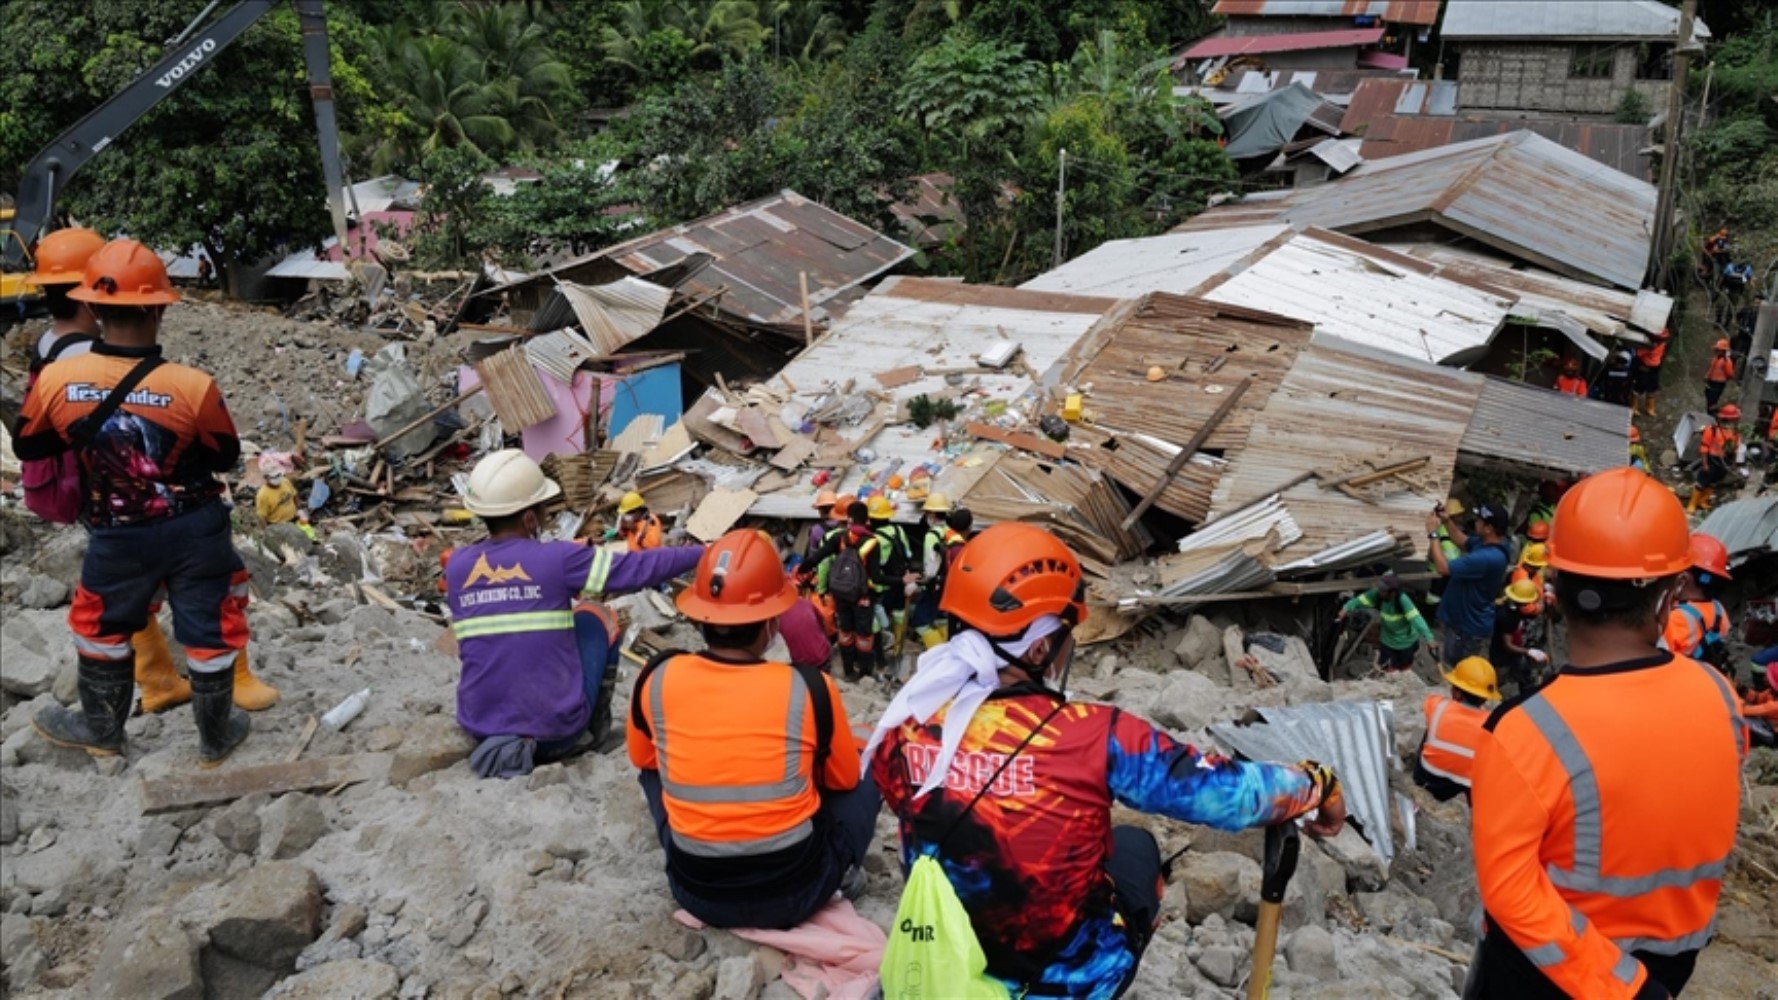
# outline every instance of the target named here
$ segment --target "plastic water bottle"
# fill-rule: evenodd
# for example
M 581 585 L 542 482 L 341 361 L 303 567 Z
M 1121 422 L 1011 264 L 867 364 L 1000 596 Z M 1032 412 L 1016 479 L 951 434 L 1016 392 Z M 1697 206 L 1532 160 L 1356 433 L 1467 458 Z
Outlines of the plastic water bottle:
M 367 687 L 350 696 L 330 710 L 322 718 L 322 723 L 331 729 L 340 730 L 361 714 L 367 705 L 373 688 Z

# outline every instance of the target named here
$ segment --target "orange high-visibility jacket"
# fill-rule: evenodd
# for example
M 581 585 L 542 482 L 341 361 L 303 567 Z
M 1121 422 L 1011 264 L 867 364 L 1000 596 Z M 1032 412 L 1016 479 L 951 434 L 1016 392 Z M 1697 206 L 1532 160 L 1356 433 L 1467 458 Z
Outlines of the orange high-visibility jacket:
M 1426 723 L 1426 735 L 1420 750 L 1420 763 L 1429 772 L 1467 788 L 1471 786 L 1473 765 L 1476 749 L 1483 737 L 1483 727 L 1491 713 L 1484 709 L 1465 705 L 1448 696 L 1433 695 L 1426 698 L 1423 707 Z
M 1700 436 L 1699 456 L 1720 458 L 1731 461 L 1739 448 L 1739 437 L 1733 430 L 1719 425 L 1710 425 L 1702 429 Z
M 1746 734 L 1736 693 L 1713 668 L 1663 651 L 1646 659 L 1593 668 L 1566 667 L 1538 693 L 1493 714 L 1475 761 L 1472 789 L 1473 843 L 1479 891 L 1493 933 L 1503 932 L 1553 984 L 1572 997 L 1631 998 L 1647 979 L 1647 970 L 1629 953 L 1680 954 L 1704 947 L 1711 937 L 1724 868 L 1735 839 Z M 1662 733 L 1658 745 L 1650 745 L 1650 733 Z
M 662 522 L 659 517 L 651 513 L 637 519 L 629 528 L 622 532 L 629 551 L 635 552 L 662 547 L 663 542 Z
M 1705 377 L 1706 382 L 1725 382 L 1735 377 L 1735 371 L 1732 359 L 1726 355 L 1717 355 L 1712 358 Z
M 850 790 L 860 781 L 860 752 L 833 680 L 823 675 L 826 690 L 809 692 L 801 674 L 788 664 L 762 661 L 733 662 L 686 653 L 669 659 L 648 674 L 633 692 L 649 731 L 639 729 L 632 711 L 626 732 L 629 757 L 638 768 L 660 772 L 665 807 L 674 844 L 688 854 L 711 858 L 757 856 L 793 846 L 809 838 L 820 802 L 818 789 Z M 828 698 L 834 722 L 831 747 L 822 773 L 814 774 L 817 742 L 813 697 Z
M 1589 390 L 1587 380 L 1579 376 L 1560 375 L 1556 378 L 1555 386 L 1556 391 L 1584 398 L 1588 396 Z
M 1662 365 L 1668 344 L 1668 341 L 1658 341 L 1651 344 L 1637 348 L 1635 352 L 1636 362 L 1648 368 L 1658 368 Z
M 1674 607 L 1670 613 L 1662 636 L 1667 648 L 1679 655 L 1695 657 L 1700 651 L 1708 632 L 1715 632 L 1727 639 L 1731 628 L 1726 609 L 1716 600 L 1686 602 L 1696 613 L 1687 612 L 1683 605 Z

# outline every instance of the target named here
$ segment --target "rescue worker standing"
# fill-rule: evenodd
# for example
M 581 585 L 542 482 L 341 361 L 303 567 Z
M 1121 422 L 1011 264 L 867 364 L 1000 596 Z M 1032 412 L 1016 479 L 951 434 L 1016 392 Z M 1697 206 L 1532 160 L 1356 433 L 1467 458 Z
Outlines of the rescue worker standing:
M 1652 335 L 1651 342 L 1636 349 L 1632 375 L 1633 391 L 1631 405 L 1632 413 L 1643 413 L 1649 416 L 1655 416 L 1657 399 L 1660 388 L 1660 373 L 1671 338 L 1671 330 L 1664 326 L 1659 332 Z
M 663 527 L 660 518 L 649 511 L 642 495 L 635 491 L 629 491 L 621 498 L 617 509 L 620 518 L 617 533 L 632 553 L 661 548 L 663 544 Z
M 1446 632 L 1440 662 L 1448 666 L 1485 650 L 1494 630 L 1493 600 L 1503 587 L 1510 559 L 1505 538 L 1507 518 L 1503 509 L 1484 502 L 1474 508 L 1476 534 L 1465 533 L 1442 507 L 1428 516 L 1429 558 L 1438 573 L 1450 581 L 1439 606 L 1438 617 Z M 1444 535 L 1465 553 L 1454 560 L 1446 557 L 1441 542 Z
M 1602 401 L 1621 406 L 1629 406 L 1632 398 L 1632 374 L 1633 354 L 1626 348 L 1621 348 L 1613 351 L 1596 387 L 1596 397 Z
M 1677 577 L 1692 565 L 1686 515 L 1667 487 L 1637 471 L 1621 467 L 1583 480 L 1560 501 L 1550 544 L 1556 603 L 1568 626 L 1568 661 L 1546 687 L 1493 713 L 1475 760 L 1472 793 L 1474 858 L 1487 923 L 1467 995 L 1495 998 L 1584 997 L 1660 997 L 1679 993 L 1712 933 L 1723 871 L 1735 839 L 1746 734 L 1735 693 L 1724 678 L 1705 665 L 1656 647 L 1675 598 Z M 1646 745 L 1658 733 L 1658 750 Z
M 176 637 L 187 647 L 201 764 L 214 767 L 247 737 L 251 723 L 233 704 L 237 672 L 245 669 L 247 570 L 231 542 L 230 517 L 216 473 L 232 471 L 239 459 L 240 440 L 215 382 L 203 371 L 164 362 L 157 341 L 164 308 L 179 300 L 157 255 L 136 241 L 117 239 L 90 256 L 80 285 L 68 297 L 91 305 L 105 336 L 89 352 L 47 367 L 27 397 L 14 432 L 16 455 L 22 460 L 50 459 L 71 449 L 78 454 L 87 495 L 81 515 L 90 536 L 69 618 L 78 652 L 79 711 L 53 706 L 36 716 L 33 726 L 48 741 L 103 756 L 121 753 L 134 684 L 133 636 L 147 628 L 157 596 L 165 589 L 173 606 Z M 97 428 L 85 419 L 103 407 L 113 411 Z M 105 406 L 121 385 L 126 393 Z
M 1735 425 L 1742 414 L 1736 404 L 1728 404 L 1715 411 L 1713 423 L 1701 429 L 1699 445 L 1699 467 L 1696 474 L 1695 485 L 1686 508 L 1688 513 L 1711 508 L 1715 488 L 1728 476 L 1731 464 L 1738 458 L 1741 442 Z
M 1562 373 L 1557 377 L 1554 387 L 1557 392 L 1587 399 L 1589 393 L 1589 384 L 1581 372 L 1580 361 L 1571 358 L 1565 361 Z
M 1720 398 L 1726 387 L 1727 382 L 1735 378 L 1735 366 L 1730 356 L 1731 344 L 1727 338 L 1719 338 L 1715 343 L 1713 356 L 1709 363 L 1705 377 L 1705 409 L 1709 412 L 1716 412 Z
M 866 855 L 881 800 L 875 787 L 861 778 L 859 751 L 837 687 L 823 671 L 760 659 L 774 638 L 775 620 L 798 600 L 772 543 L 758 532 L 737 529 L 711 546 L 699 562 L 693 584 L 676 598 L 680 611 L 701 625 L 708 648 L 704 653 L 669 653 L 655 659 L 635 681 L 626 741 L 665 853 L 667 880 L 675 901 L 700 920 L 717 927 L 792 928 L 823 907 Z
M 1112 803 L 1228 830 L 1283 823 L 1316 812 L 1307 832 L 1320 836 L 1337 834 L 1346 817 L 1339 784 L 1325 766 L 1235 762 L 1176 742 L 1141 719 L 1107 705 L 1068 702 L 1060 691 L 1074 648 L 1073 629 L 1086 616 L 1084 583 L 1077 557 L 1049 531 L 1012 521 L 990 527 L 963 547 L 940 605 L 961 631 L 922 656 L 918 672 L 890 703 L 867 748 L 872 775 L 899 821 L 904 872 L 921 855 L 935 855 L 968 913 L 991 975 L 1016 995 L 1113 997 L 1129 986 L 1159 916 L 1163 865 L 1154 836 L 1136 826 L 1112 826 Z
M 457 722 L 492 754 L 496 749 L 530 739 L 533 760 L 548 761 L 600 743 L 610 728 L 617 640 L 615 616 L 596 601 L 602 596 L 652 588 L 690 570 L 704 550 L 696 546 L 618 554 L 572 542 L 541 542 L 542 506 L 560 495 L 560 488 L 520 449 L 504 449 L 482 458 L 470 472 L 464 505 L 487 524 L 488 539 L 450 552 L 444 567 L 447 606 L 462 666 L 457 693 Z M 529 766 L 490 767 L 483 773 L 525 773 Z
M 1449 695 L 1430 695 L 1424 700 L 1425 735 L 1416 759 L 1413 780 L 1442 802 L 1461 794 L 1467 796 L 1472 783 L 1473 762 L 1490 712 L 1484 705 L 1501 700 L 1494 667 L 1483 657 L 1468 657 L 1443 676 L 1451 686 Z
M 914 608 L 910 613 L 909 623 L 919 637 L 923 647 L 929 649 L 943 642 L 947 637 L 946 625 L 938 607 L 948 567 L 967 540 L 966 534 L 951 525 L 952 520 L 972 519 L 966 509 L 954 508 L 945 493 L 932 492 L 922 506 L 925 521 L 920 572 L 920 592 Z
M 1427 571 L 1437 576 L 1429 585 L 1426 601 L 1430 608 L 1435 608 L 1440 603 L 1449 578 L 1437 574 L 1437 564 L 1429 558 L 1426 563 Z M 1461 549 L 1450 540 L 1449 533 L 1442 525 L 1435 531 L 1436 542 L 1444 554 L 1447 561 L 1456 559 L 1463 554 Z M 1444 512 L 1454 518 L 1461 516 L 1467 512 L 1463 503 L 1454 496 L 1446 500 L 1443 505 Z
M 898 656 L 907 626 L 909 601 L 917 591 L 919 572 L 914 562 L 914 548 L 906 529 L 892 521 L 896 508 L 886 495 L 879 493 L 871 497 L 867 504 L 867 512 L 877 544 L 876 557 L 871 565 L 873 586 L 876 590 L 878 603 L 888 620 L 886 634 L 878 637 L 878 667 L 883 666 L 888 650 L 882 649 L 885 638 Z
M 1433 632 L 1411 597 L 1402 590 L 1399 578 L 1395 573 L 1386 573 L 1378 586 L 1364 591 L 1345 602 L 1335 621 L 1343 623 L 1354 611 L 1376 611 L 1379 623 L 1378 644 L 1379 648 L 1378 667 L 1386 672 L 1412 669 L 1420 642 L 1424 641 L 1430 647 L 1434 642 Z
M 1690 538 L 1690 566 L 1680 577 L 1678 597 L 1675 606 L 1669 614 L 1663 633 L 1666 647 L 1675 654 L 1708 663 L 1727 672 L 1730 662 L 1727 641 L 1732 631 L 1727 611 L 1715 595 L 1719 582 L 1730 580 L 1727 548 L 1717 539 L 1701 532 L 1693 532 Z
M 25 277 L 26 284 L 41 289 L 52 324 L 32 345 L 29 367 L 32 378 L 46 365 L 59 359 L 70 359 L 86 352 L 101 339 L 99 325 L 88 303 L 70 297 L 69 292 L 81 284 L 87 260 L 107 242 L 95 231 L 82 228 L 66 228 L 47 234 L 36 247 L 33 271 Z

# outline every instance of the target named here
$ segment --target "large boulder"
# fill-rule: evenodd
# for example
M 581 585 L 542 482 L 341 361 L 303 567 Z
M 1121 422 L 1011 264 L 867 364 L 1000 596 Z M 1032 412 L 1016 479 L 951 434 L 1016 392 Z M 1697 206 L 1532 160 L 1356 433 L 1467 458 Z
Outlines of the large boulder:
M 395 997 L 400 986 L 400 979 L 396 969 L 384 963 L 366 959 L 349 959 L 320 965 L 301 974 L 284 980 L 266 995 L 268 999 L 297 1000 L 387 1000 Z
M 8 614 L 0 628 L 0 646 L 4 647 L 4 655 L 0 655 L 0 690 L 23 699 L 32 699 L 51 690 L 55 682 L 59 658 L 54 655 L 49 639 L 28 615 Z
M 229 957 L 285 975 L 293 970 L 297 956 L 319 936 L 322 895 L 320 883 L 313 870 L 289 861 L 268 861 L 257 865 L 226 881 L 187 913 L 208 933 L 210 947 Z
M 1177 671 L 1169 675 L 1166 683 L 1154 700 L 1148 714 L 1156 723 L 1177 731 L 1189 731 L 1198 730 L 1219 719 L 1224 702 L 1230 692 L 1205 675 L 1194 671 Z
M 1251 924 L 1257 917 L 1262 868 L 1253 858 L 1231 852 L 1200 853 L 1189 850 L 1181 860 L 1180 881 L 1185 890 L 1188 922 L 1196 926 L 1213 914 Z
M 259 847 L 263 856 L 276 860 L 287 860 L 304 852 L 327 832 L 328 820 L 315 796 L 302 793 L 291 793 L 278 798 L 260 812 L 259 821 L 261 832 Z
M 1294 972 L 1325 980 L 1338 978 L 1338 969 L 1334 938 L 1328 931 L 1319 926 L 1312 925 L 1300 928 L 1293 932 L 1284 944 L 1284 953 L 1290 968 Z
M 144 1000 L 203 1000 L 205 994 L 203 977 L 200 969 L 198 941 L 182 926 L 163 911 L 153 910 L 134 921 L 116 925 L 102 947 L 93 977 L 88 984 L 89 995 L 97 997 L 129 997 Z

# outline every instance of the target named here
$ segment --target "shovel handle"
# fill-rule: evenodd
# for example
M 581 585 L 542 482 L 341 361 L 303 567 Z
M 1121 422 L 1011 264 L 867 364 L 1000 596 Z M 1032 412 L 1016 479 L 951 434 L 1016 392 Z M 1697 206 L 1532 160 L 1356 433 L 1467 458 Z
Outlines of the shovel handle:
M 1290 880 L 1296 868 L 1300 849 L 1300 838 L 1295 822 L 1289 821 L 1266 828 L 1261 893 L 1255 939 L 1252 970 L 1247 989 L 1247 1000 L 1264 1000 L 1268 993 L 1283 901 Z
M 1269 991 L 1271 972 L 1278 936 L 1282 906 L 1279 902 L 1262 901 L 1259 908 L 1254 947 L 1253 966 L 1246 993 L 1247 1000 L 1265 1000 Z

